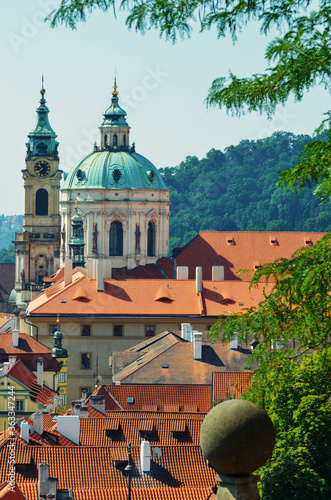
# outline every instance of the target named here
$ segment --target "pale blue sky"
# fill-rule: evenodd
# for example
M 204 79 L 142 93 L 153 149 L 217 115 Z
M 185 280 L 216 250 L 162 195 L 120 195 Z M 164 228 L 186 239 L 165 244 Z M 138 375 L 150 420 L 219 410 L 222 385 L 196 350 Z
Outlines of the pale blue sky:
M 110 104 L 114 72 L 116 66 L 120 104 L 128 113 L 127 119 L 131 128 L 131 140 L 136 142 L 136 149 L 159 167 L 178 165 L 188 154 L 202 157 L 212 148 L 221 149 L 245 139 L 257 139 L 271 135 L 274 130 L 282 130 L 311 134 L 321 121 L 324 112 L 328 107 L 329 95 L 321 88 L 317 88 L 304 98 L 302 103 L 290 103 L 284 108 L 280 106 L 275 117 L 270 121 L 264 116 L 250 114 L 240 118 L 233 118 L 216 108 L 207 110 L 204 101 L 213 79 L 227 74 L 230 69 L 240 77 L 264 71 L 266 65 L 263 58 L 266 41 L 265 37 L 260 36 L 258 26 L 252 26 L 242 34 L 234 47 L 230 38 L 217 40 L 214 30 L 200 35 L 197 28 L 190 39 L 173 44 L 160 39 L 155 31 L 143 36 L 125 28 L 123 13 L 115 21 L 112 14 L 94 13 L 87 23 L 78 25 L 78 30 L 72 31 L 63 27 L 52 30 L 41 21 L 59 0 L 16 0 L 11 2 L 1 2 L 0 19 L 2 76 L 1 81 L 1 148 L 2 152 L 0 214 L 23 213 L 24 192 L 21 171 L 25 166 L 25 141 L 35 122 L 35 110 L 40 99 L 41 75 L 45 74 L 46 101 L 50 110 L 50 123 L 58 135 L 61 169 L 67 170 L 92 149 L 93 142 L 98 139 L 98 128 L 102 121 L 102 113 Z

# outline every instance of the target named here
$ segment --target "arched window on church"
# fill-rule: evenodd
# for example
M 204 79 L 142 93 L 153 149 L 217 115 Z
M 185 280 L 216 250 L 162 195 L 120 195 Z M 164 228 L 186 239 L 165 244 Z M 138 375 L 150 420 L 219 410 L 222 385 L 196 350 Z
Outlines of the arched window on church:
M 123 146 L 127 145 L 126 144 L 126 137 L 124 133 L 123 135 Z
M 106 147 L 108 144 L 108 139 L 106 134 L 104 137 L 104 146 Z
M 36 215 L 43 216 L 47 216 L 48 214 L 48 194 L 47 190 L 43 189 L 39 189 L 36 193 Z
M 115 221 L 111 223 L 110 231 L 109 246 L 109 255 L 112 256 L 122 256 L 123 254 L 123 230 L 121 222 L 117 221 Z
M 150 221 L 148 224 L 147 239 L 147 256 L 155 256 L 155 225 L 153 221 Z
M 113 137 L 113 146 L 117 146 L 118 142 L 118 139 L 116 134 L 114 134 Z

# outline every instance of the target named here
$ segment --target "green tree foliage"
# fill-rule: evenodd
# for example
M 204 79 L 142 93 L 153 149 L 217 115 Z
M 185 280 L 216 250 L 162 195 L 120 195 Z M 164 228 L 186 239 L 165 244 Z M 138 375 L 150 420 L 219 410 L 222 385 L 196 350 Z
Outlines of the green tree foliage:
M 311 137 L 284 132 L 277 132 L 268 138 L 255 141 L 244 140 L 239 145 L 227 147 L 224 152 L 213 149 L 207 153 L 205 158 L 199 161 L 197 157 L 188 157 L 177 166 L 161 169 L 165 181 L 170 190 L 171 211 L 170 226 L 170 248 L 186 245 L 200 230 L 223 230 L 234 231 L 238 230 L 299 231 L 331 231 L 331 211 L 328 204 L 321 206 L 308 187 L 302 189 L 300 193 L 295 193 L 276 186 L 279 171 L 283 171 L 299 161 L 299 157 L 307 143 L 314 145 Z
M 330 349 L 322 353 L 316 352 L 311 356 L 307 357 L 301 364 L 294 365 L 292 370 L 289 365 L 278 377 L 278 391 L 274 392 L 270 401 L 269 414 L 273 421 L 277 432 L 277 441 L 272 458 L 261 470 L 261 487 L 263 500 L 285 499 L 290 498 L 294 500 L 316 499 L 327 500 L 331 497 L 331 486 L 330 475 L 331 453 L 330 447 L 331 437 L 331 364 Z
M 1 248 L 0 251 L 0 263 L 15 263 L 15 250 L 14 245 L 11 245 L 7 248 Z
M 246 106 L 247 111 L 260 111 L 273 112 L 277 103 L 284 103 L 291 94 L 299 101 L 302 97 L 304 92 L 318 83 L 330 88 L 331 66 L 331 6 L 328 0 L 313 1 L 309 0 L 176 0 L 118 0 L 62 0 L 59 9 L 52 12 L 49 17 L 52 26 L 63 23 L 72 28 L 76 27 L 77 22 L 82 21 L 95 9 L 106 11 L 112 8 L 116 16 L 116 7 L 128 11 L 127 26 L 143 33 L 147 30 L 154 29 L 159 30 L 160 35 L 173 41 L 190 35 L 194 22 L 199 21 L 201 31 L 216 27 L 218 38 L 230 34 L 235 42 L 239 32 L 253 21 L 259 24 L 261 34 L 279 33 L 266 47 L 265 56 L 267 67 L 265 72 L 244 78 L 239 78 L 232 74 L 218 78 L 212 83 L 207 100 L 210 105 L 224 106 L 236 114 L 241 114 Z
M 159 30 L 160 35 L 175 42 L 178 37 L 184 38 L 190 35 L 193 25 L 199 23 L 201 31 L 215 27 L 219 38 L 230 34 L 235 43 L 238 34 L 251 22 L 258 24 L 262 35 L 277 35 L 267 44 L 265 52 L 266 70 L 262 73 L 240 78 L 230 72 L 228 76 L 221 76 L 213 81 L 206 100 L 207 105 L 223 107 L 235 115 L 239 116 L 246 111 L 266 112 L 270 116 L 278 104 L 284 104 L 290 96 L 299 102 L 306 91 L 318 84 L 330 91 L 331 84 L 331 0 L 141 0 L 62 0 L 59 8 L 51 13 L 48 18 L 53 26 L 63 23 L 72 28 L 80 21 L 85 21 L 87 16 L 95 9 L 106 11 L 112 8 L 116 17 L 116 9 L 120 8 L 128 12 L 127 26 L 143 33 L 147 30 L 154 29 Z M 283 173 L 281 181 L 285 186 L 305 185 L 311 181 L 319 180 L 316 190 L 316 194 L 328 195 L 331 184 L 330 177 L 331 139 L 329 134 L 329 138 L 308 148 L 304 156 L 297 166 Z M 328 131 L 330 123 L 330 113 L 323 124 Z
M 221 319 L 211 328 L 211 335 L 215 338 L 221 331 L 224 342 L 230 340 L 236 331 L 240 343 L 246 343 L 252 336 L 258 344 L 252 356 L 259 364 L 248 398 L 268 411 L 276 426 L 277 440 L 272 458 L 262 470 L 262 500 L 274 500 L 281 498 L 305 499 L 318 498 L 327 500 L 331 493 L 331 477 L 329 472 L 331 463 L 330 440 L 331 378 L 331 296 L 330 292 L 331 274 L 331 234 L 327 234 L 313 246 L 299 250 L 291 259 L 280 259 L 257 269 L 250 286 L 272 287 L 258 307 L 253 307 L 239 314 L 230 316 L 227 320 Z

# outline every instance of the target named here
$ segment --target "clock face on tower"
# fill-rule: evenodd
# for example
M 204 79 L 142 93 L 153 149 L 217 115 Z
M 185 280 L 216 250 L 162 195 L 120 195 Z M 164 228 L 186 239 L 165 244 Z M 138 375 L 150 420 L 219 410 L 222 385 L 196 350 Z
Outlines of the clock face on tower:
M 50 172 L 50 165 L 47 161 L 43 160 L 39 160 L 34 166 L 34 172 L 40 177 L 46 177 Z

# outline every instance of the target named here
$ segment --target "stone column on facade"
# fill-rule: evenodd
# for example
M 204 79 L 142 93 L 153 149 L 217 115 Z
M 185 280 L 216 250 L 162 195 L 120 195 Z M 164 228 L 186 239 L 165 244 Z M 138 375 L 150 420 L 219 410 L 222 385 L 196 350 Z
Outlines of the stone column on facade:
M 19 250 L 15 250 L 15 283 L 19 283 L 20 282 L 20 278 L 21 266 L 20 267 L 21 261 L 21 253 Z

